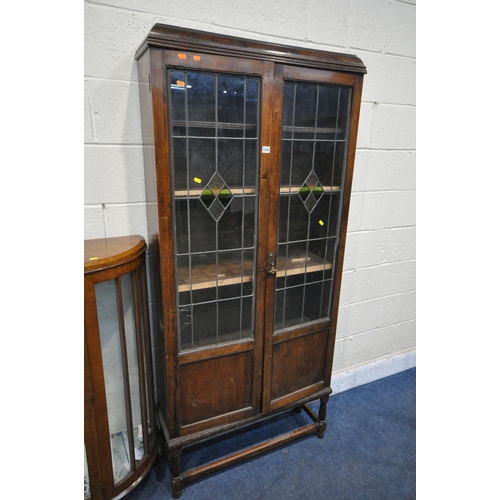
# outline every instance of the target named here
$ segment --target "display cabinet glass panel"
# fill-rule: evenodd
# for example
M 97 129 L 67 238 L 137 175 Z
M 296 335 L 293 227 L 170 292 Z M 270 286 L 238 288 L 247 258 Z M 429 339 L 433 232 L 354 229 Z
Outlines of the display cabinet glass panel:
M 143 238 L 137 236 L 85 241 L 85 339 L 88 362 L 86 366 L 86 381 L 85 462 L 85 497 L 98 498 L 114 498 L 130 490 L 148 471 L 156 456 L 158 448 L 155 413 L 149 317 L 145 267 L 145 243 Z
M 285 81 L 284 87 L 282 149 L 280 179 L 277 274 L 275 302 L 275 331 L 279 332 L 291 327 L 330 317 L 330 313 L 334 260 L 338 243 L 338 230 L 341 211 L 340 206 L 346 162 L 344 145 L 347 139 L 348 117 L 352 89 L 331 85 Z M 341 151 L 336 153 L 338 147 Z
M 258 170 L 256 150 L 258 146 L 259 79 L 251 77 L 207 72 L 169 70 L 169 87 L 171 134 L 173 147 L 171 168 L 174 191 L 176 270 L 179 344 L 182 351 L 253 338 L 254 287 L 257 198 L 256 187 Z

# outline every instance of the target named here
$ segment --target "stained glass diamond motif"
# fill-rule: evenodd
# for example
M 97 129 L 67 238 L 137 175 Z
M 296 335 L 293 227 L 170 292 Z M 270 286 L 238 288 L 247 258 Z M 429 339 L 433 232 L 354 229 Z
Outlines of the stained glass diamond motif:
M 311 171 L 305 182 L 305 183 L 309 188 L 312 191 L 319 182 L 319 180 L 316 175 L 314 171 Z
M 224 181 L 220 175 L 216 172 L 211 179 L 208 184 L 208 188 L 213 192 L 216 197 L 223 188 L 225 184 Z
M 222 177 L 216 172 L 212 177 L 203 191 L 200 197 L 201 202 L 202 202 L 216 222 L 219 220 L 232 200 L 233 196 Z
M 216 198 L 213 202 L 208 209 L 213 218 L 217 221 L 218 221 L 223 214 L 225 210 L 225 208 L 220 201 Z
M 324 191 L 322 186 L 317 176 L 313 169 L 309 174 L 299 191 L 299 196 L 304 204 L 309 213 L 311 213 L 317 204 L 322 195 Z

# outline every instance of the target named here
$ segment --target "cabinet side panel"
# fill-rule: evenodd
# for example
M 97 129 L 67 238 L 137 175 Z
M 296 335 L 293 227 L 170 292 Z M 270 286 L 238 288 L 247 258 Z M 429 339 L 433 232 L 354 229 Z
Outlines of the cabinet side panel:
M 147 207 L 147 220 L 148 230 L 147 241 L 149 245 L 158 240 L 158 217 L 157 196 L 156 173 L 154 140 L 152 96 L 150 82 L 150 50 L 148 49 L 138 61 L 139 92 L 140 96 L 141 120 L 143 148 L 146 199 Z
M 155 390 L 157 402 L 162 412 L 166 418 L 167 405 L 166 384 L 163 379 L 166 372 L 165 367 L 165 353 L 163 335 L 163 314 L 161 288 L 158 225 L 158 214 L 157 191 L 152 104 L 152 97 L 150 81 L 150 49 L 143 53 L 138 62 L 139 87 L 141 106 L 141 118 L 145 180 L 146 207 L 148 232 L 147 237 L 148 244 L 147 261 L 149 292 L 151 315 L 151 326 L 152 344 L 154 349 L 155 379 Z
M 340 293 L 345 249 L 347 233 L 347 228 L 353 178 L 354 166 L 361 100 L 363 81 L 363 75 L 357 75 L 354 79 L 352 98 L 350 113 L 350 126 L 348 148 L 346 172 L 345 173 L 343 202 L 342 211 L 342 218 L 340 222 L 340 234 L 337 258 L 334 273 L 335 278 L 334 283 L 335 283 L 332 301 L 332 325 L 327 350 L 327 359 L 324 376 L 326 384 L 330 385 L 333 362 L 338 317 L 340 302 Z

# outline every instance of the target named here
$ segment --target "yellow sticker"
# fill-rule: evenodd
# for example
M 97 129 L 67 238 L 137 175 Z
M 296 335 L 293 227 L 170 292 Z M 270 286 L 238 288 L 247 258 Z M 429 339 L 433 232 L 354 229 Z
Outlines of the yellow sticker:
M 100 258 L 98 257 L 90 257 L 89 260 L 97 260 Z
M 322 227 L 324 224 L 325 223 L 321 220 L 319 220 L 319 223 Z
M 202 181 L 200 178 L 196 177 L 192 180 L 197 183 L 200 184 Z

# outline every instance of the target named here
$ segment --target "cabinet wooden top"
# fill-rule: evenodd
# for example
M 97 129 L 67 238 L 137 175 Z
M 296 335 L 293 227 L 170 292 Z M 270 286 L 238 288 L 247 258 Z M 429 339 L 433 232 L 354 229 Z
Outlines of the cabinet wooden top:
M 136 53 L 136 60 L 142 55 L 148 47 L 157 47 L 169 49 L 186 50 L 217 55 L 236 56 L 264 60 L 269 60 L 274 62 L 341 71 L 345 71 L 363 74 L 367 72 L 363 62 L 355 55 L 289 46 L 206 32 L 160 24 L 155 24 L 146 38 L 142 43 Z
M 102 270 L 117 266 L 132 261 L 143 253 L 146 247 L 145 242 L 143 237 L 138 235 L 108 238 L 84 240 L 84 272 L 85 274 Z

